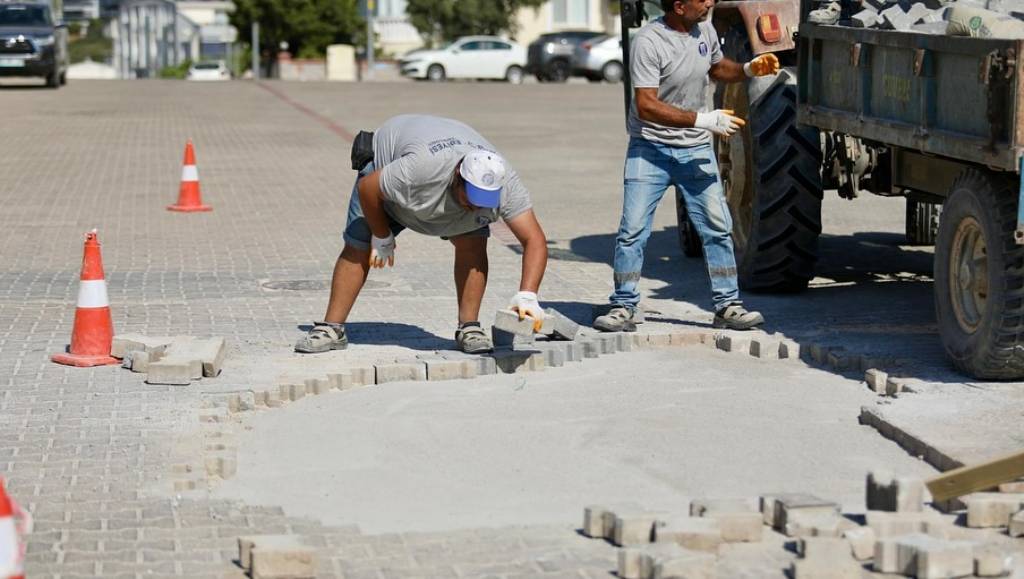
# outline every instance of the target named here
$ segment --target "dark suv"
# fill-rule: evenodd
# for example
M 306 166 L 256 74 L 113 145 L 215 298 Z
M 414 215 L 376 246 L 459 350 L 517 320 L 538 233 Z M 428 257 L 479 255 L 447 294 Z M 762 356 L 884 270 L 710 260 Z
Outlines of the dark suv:
M 544 34 L 528 46 L 527 67 L 527 72 L 536 76 L 540 82 L 566 82 L 572 73 L 572 61 L 576 46 L 585 41 L 605 34 L 601 32 L 578 30 L 580 31 L 566 31 Z
M 62 15 L 53 13 L 50 2 L 39 0 L 0 0 L 0 77 L 43 77 L 48 87 L 55 88 L 65 83 L 68 64 L 67 29 L 60 21 Z

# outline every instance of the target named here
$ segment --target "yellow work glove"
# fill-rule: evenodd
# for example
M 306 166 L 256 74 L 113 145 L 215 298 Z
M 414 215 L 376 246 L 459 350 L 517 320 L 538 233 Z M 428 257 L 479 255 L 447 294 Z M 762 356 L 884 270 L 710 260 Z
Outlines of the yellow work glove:
M 776 74 L 780 71 L 780 64 L 778 59 L 774 54 L 768 53 L 755 58 L 743 66 L 746 76 L 751 77 L 758 77 Z

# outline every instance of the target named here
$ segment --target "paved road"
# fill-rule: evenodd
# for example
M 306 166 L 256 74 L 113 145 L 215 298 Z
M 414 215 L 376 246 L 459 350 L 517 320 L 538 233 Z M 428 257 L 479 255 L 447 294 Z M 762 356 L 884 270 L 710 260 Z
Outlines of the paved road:
M 4 138 L 0 140 L 0 240 L 4 256 L 0 279 L 0 465 L 14 494 L 36 513 L 38 531 L 30 545 L 30 576 L 235 576 L 233 540 L 245 532 L 305 533 L 323 547 L 321 576 L 406 576 L 413 570 L 451 576 L 449 565 L 462 575 L 606 574 L 615 552 L 572 535 L 574 520 L 547 527 L 373 536 L 323 523 L 346 518 L 336 514 L 304 519 L 284 515 L 278 503 L 256 505 L 195 493 L 176 499 L 170 481 L 206 441 L 196 415 L 224 393 L 269 384 L 327 366 L 450 347 L 455 315 L 450 250 L 444 242 L 402 234 L 396 270 L 377 274 L 353 315 L 350 334 L 358 346 L 323 363 L 290 354 L 300 326 L 321 317 L 327 296 L 322 289 L 340 245 L 339 236 L 353 173 L 347 169 L 348 135 L 402 111 L 456 115 L 493 139 L 522 174 L 552 243 L 552 260 L 541 298 L 582 321 L 610 290 L 609 254 L 619 213 L 623 134 L 618 87 L 589 85 L 403 84 L 354 85 L 149 82 L 74 82 L 63 90 L 0 89 L 4 110 Z M 906 355 L 937 379 L 961 381 L 947 370 L 933 332 L 929 251 L 899 247 L 903 202 L 870 198 L 850 204 L 828 201 L 822 278 L 802 297 L 750 297 L 780 332 Z M 148 387 L 137 375 L 116 368 L 72 369 L 50 364 L 48 355 L 66 346 L 72 323 L 84 230 L 99 227 L 116 331 L 163 335 L 227 336 L 232 345 L 224 376 L 189 388 Z M 658 328 L 709 323 L 705 275 L 699 262 L 682 258 L 675 245 L 670 203 L 658 215 L 642 287 Z M 774 384 L 795 394 L 811 384 L 835 382 L 837 407 L 828 411 L 836 436 L 867 444 L 854 456 L 833 456 L 831 465 L 851 474 L 864 467 L 869 447 L 913 470 L 917 464 L 852 425 L 861 393 L 856 383 L 797 368 Z M 214 213 L 181 216 L 163 209 L 176 199 L 182 148 L 188 137 L 196 142 L 203 192 Z M 492 275 L 484 311 L 501 307 L 516 288 L 519 255 L 496 239 L 492 246 Z M 706 381 L 734 380 L 735 361 L 722 355 L 700 360 Z M 766 395 L 735 390 L 716 394 L 709 408 L 726 413 L 733 395 L 750 403 Z M 607 371 L 617 377 L 651 357 L 623 353 Z M 234 444 L 266 435 L 258 421 L 238 431 Z M 713 480 L 702 475 L 679 493 L 711 493 Z M 776 424 L 784 439 L 797 440 L 804 424 Z M 704 400 L 678 391 L 671 403 L 700 404 Z M 828 391 L 815 393 L 816 404 L 828 404 Z M 851 499 L 853 486 L 843 486 L 838 498 Z M 754 492 L 758 484 L 735 486 L 736 492 Z M 480 517 L 466 516 L 465 525 L 481 525 Z M 282 286 L 314 288 L 296 291 L 267 289 Z M 303 416 L 297 404 L 285 412 Z M 573 511 L 561 501 L 558 513 Z

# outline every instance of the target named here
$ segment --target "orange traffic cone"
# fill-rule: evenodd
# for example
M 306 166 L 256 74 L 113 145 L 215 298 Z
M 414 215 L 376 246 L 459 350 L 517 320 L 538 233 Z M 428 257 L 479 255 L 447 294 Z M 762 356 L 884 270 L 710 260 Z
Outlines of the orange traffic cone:
M 51 358 L 56 363 L 80 367 L 119 364 L 118 360 L 110 356 L 113 336 L 113 327 L 102 263 L 101 251 L 96 229 L 86 234 L 77 306 L 69 353 L 54 354 Z
M 184 161 L 178 201 L 175 205 L 168 206 L 167 210 L 181 212 L 201 212 L 212 211 L 213 207 L 202 204 L 198 171 L 196 165 L 194 149 L 192 141 L 188 140 L 185 148 Z
M 4 481 L 0 478 L 0 578 L 9 579 L 24 579 L 24 562 L 26 551 L 26 545 L 22 537 L 31 531 L 32 523 L 30 515 L 22 510 L 7 494 L 4 488 Z

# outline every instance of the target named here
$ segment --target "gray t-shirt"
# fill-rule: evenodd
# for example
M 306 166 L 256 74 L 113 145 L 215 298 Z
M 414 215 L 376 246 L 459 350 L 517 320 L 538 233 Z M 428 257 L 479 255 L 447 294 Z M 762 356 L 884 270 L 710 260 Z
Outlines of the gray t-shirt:
M 708 74 L 711 66 L 723 58 L 718 37 L 711 23 L 702 21 L 687 34 L 670 28 L 661 17 L 646 25 L 637 32 L 631 47 L 630 71 L 634 88 L 657 88 L 659 100 L 683 110 L 701 112 L 708 110 L 706 97 L 709 81 Z M 629 115 L 628 128 L 629 136 L 674 146 L 692 146 L 710 143 L 711 133 L 702 129 L 669 127 L 641 120 L 638 115 L 634 98 Z
M 454 171 L 466 153 L 477 148 L 500 154 L 492 145 L 468 125 L 451 119 L 426 115 L 400 115 L 390 119 L 376 130 L 373 142 L 375 166 L 380 170 L 380 186 L 383 193 L 385 211 L 396 221 L 410 229 L 426 235 L 448 237 L 464 234 L 486 226 L 500 218 L 507 221 L 532 208 L 531 197 L 514 170 L 509 166 L 498 209 L 467 210 L 458 203 L 452 189 Z

